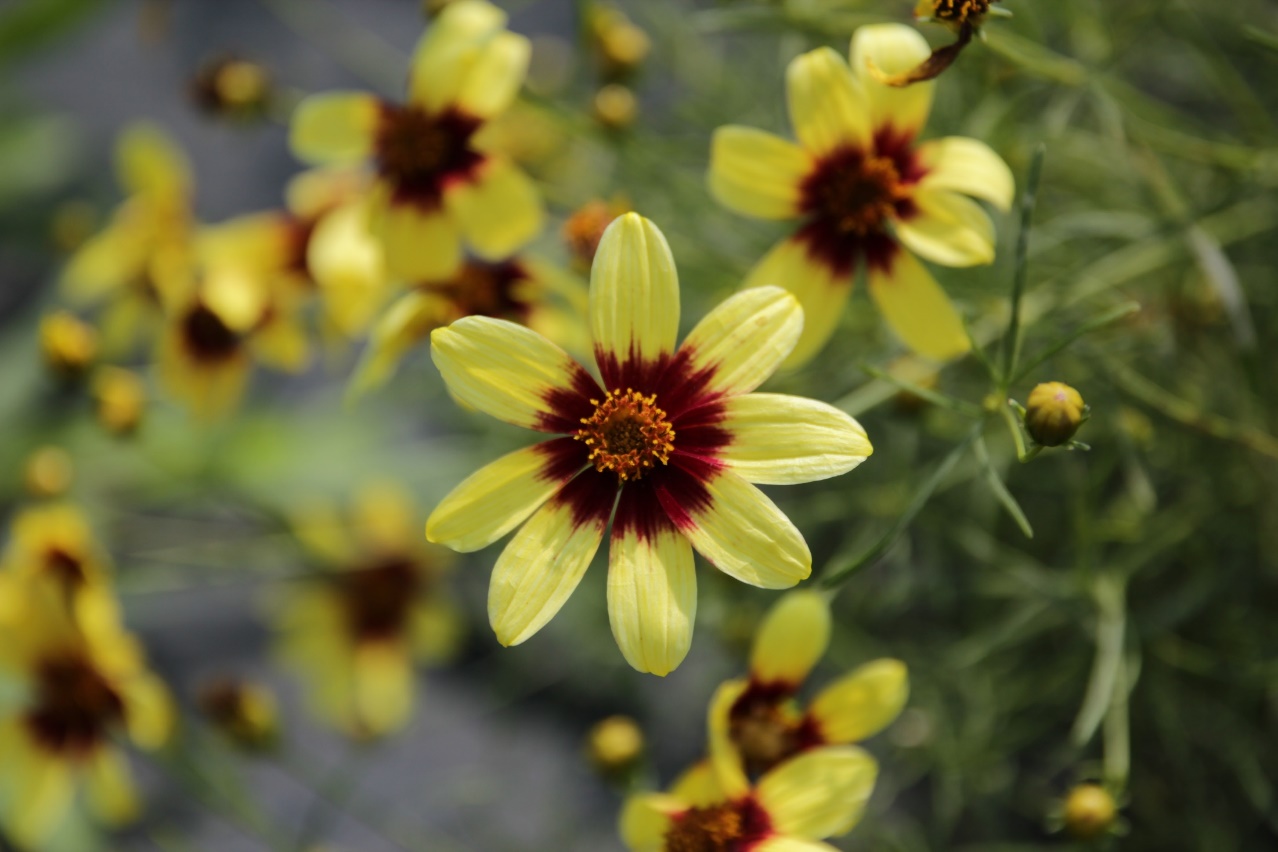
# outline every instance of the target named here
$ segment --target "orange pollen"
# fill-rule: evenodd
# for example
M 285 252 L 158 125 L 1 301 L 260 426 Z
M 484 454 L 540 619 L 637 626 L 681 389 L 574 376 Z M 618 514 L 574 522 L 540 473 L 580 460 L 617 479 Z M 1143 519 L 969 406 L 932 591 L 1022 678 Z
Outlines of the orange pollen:
M 673 823 L 665 836 L 665 852 L 715 852 L 728 849 L 731 842 L 742 838 L 745 826 L 740 810 L 729 803 L 701 808 L 691 808 Z
M 590 400 L 596 408 L 592 416 L 580 419 L 584 425 L 574 433 L 574 440 L 583 441 L 590 449 L 589 459 L 598 471 L 610 470 L 616 472 L 621 480 L 639 479 L 659 461 L 665 466 L 674 447 L 675 433 L 664 410 L 656 406 L 656 395 L 645 396 L 628 388 L 624 393 L 619 390 L 609 391 L 604 400 Z
M 989 11 L 991 0 L 933 0 L 933 15 L 936 19 L 960 23 L 966 23 L 980 18 Z

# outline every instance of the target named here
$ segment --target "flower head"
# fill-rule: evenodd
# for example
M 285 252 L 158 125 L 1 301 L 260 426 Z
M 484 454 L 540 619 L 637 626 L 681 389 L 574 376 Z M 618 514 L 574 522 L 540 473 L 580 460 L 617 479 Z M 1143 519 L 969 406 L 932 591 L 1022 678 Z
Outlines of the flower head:
M 778 288 L 756 288 L 736 294 L 707 315 L 677 348 L 679 289 L 673 260 L 663 235 L 652 223 L 631 212 L 610 225 L 601 242 L 592 273 L 588 311 L 600 383 L 561 349 L 527 328 L 489 317 L 468 317 L 432 333 L 432 356 L 454 397 L 503 421 L 562 436 L 510 454 L 475 473 L 446 496 L 427 521 L 427 538 L 460 551 L 477 550 L 520 528 L 497 561 L 489 591 L 489 618 L 502 645 L 520 644 L 538 631 L 563 606 L 593 558 L 612 517 L 607 603 L 614 636 L 627 661 L 638 670 L 665 675 L 679 664 L 689 648 L 697 601 L 692 552 L 695 547 L 721 572 L 764 588 L 787 588 L 810 575 L 811 557 L 801 534 L 755 485 L 807 482 L 844 473 L 860 464 L 872 451 L 863 429 L 845 413 L 821 403 L 791 396 L 752 393 L 789 354 L 802 329 L 802 311 L 794 297 Z
M 815 50 L 792 60 L 787 75 L 789 110 L 798 144 L 758 130 L 734 125 L 717 129 L 712 143 L 709 187 L 719 202 L 741 214 L 764 219 L 799 220 L 798 231 L 772 249 L 752 270 L 744 286 L 781 285 L 796 293 L 809 321 L 790 363 L 804 363 L 832 336 L 858 268 L 867 269 L 870 293 L 893 331 L 915 352 L 940 360 L 965 353 L 969 345 L 956 310 L 916 255 L 945 266 L 970 266 L 994 260 L 994 230 L 988 215 L 969 195 L 1006 210 L 1012 201 L 1013 183 L 1009 168 L 990 148 L 977 140 L 949 137 L 921 143 L 917 141 L 931 107 L 934 83 L 924 82 L 901 89 L 879 83 L 871 68 L 890 74 L 913 68 L 930 55 L 927 44 L 917 32 L 900 24 L 864 26 L 853 35 L 850 65 L 828 47 Z
M 96 594 L 105 589 L 110 569 L 109 558 L 95 537 L 83 513 L 71 503 L 54 503 L 23 509 L 12 521 L 10 538 L 3 555 L 3 568 L 0 577 L 5 583 L 0 598 L 0 622 L 22 616 L 24 606 L 47 605 L 77 618 L 80 599 L 87 593 Z
M 58 377 L 69 380 L 81 377 L 88 369 L 97 356 L 98 348 L 98 337 L 95 329 L 67 311 L 57 311 L 42 318 L 40 325 L 40 345 L 47 365 Z
M 1060 382 L 1048 382 L 1037 385 L 1029 394 L 1025 416 L 1025 426 L 1031 437 L 1039 444 L 1046 447 L 1057 447 L 1070 441 L 1086 418 L 1088 409 L 1077 390 Z
M 1094 840 L 1108 833 L 1114 828 L 1118 814 L 1116 802 L 1112 794 L 1102 786 L 1094 783 L 1084 783 L 1077 785 L 1071 789 L 1063 804 L 1063 819 L 1066 830 L 1074 837 L 1081 840 Z

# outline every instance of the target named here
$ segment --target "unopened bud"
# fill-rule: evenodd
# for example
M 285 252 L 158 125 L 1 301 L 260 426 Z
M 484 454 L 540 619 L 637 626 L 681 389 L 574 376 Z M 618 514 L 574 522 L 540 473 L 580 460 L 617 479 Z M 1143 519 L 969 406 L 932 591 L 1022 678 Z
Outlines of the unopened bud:
M 238 120 L 248 120 L 261 117 L 269 105 L 272 93 L 270 74 L 258 63 L 230 56 L 212 59 L 201 68 L 191 82 L 191 94 L 197 105 L 211 115 Z
M 73 479 L 74 468 L 70 456 L 60 448 L 52 446 L 44 446 L 33 453 L 27 461 L 24 473 L 25 485 L 28 492 L 35 498 L 49 498 L 61 496 L 68 490 Z
M 1048 382 L 1037 385 L 1029 396 L 1024 420 L 1027 432 L 1038 444 L 1048 447 L 1060 446 L 1070 441 L 1086 417 L 1088 409 L 1079 393 L 1068 385 L 1058 382 Z
M 278 735 L 278 712 L 273 694 L 261 685 L 229 677 L 221 677 L 210 682 L 202 689 L 198 699 L 200 708 L 212 724 L 235 744 L 245 749 L 262 750 L 273 745 Z
M 602 774 L 611 776 L 624 774 L 635 766 L 642 754 L 644 747 L 644 737 L 636 722 L 628 716 L 616 715 L 604 719 L 593 726 L 587 737 L 587 744 L 590 760 Z
M 620 10 L 609 6 L 596 7 L 591 17 L 591 31 L 605 77 L 611 79 L 622 78 L 634 71 L 644 61 L 651 49 L 651 42 L 646 32 L 635 24 Z
M 115 435 L 128 435 L 136 430 L 142 418 L 146 402 L 146 392 L 142 379 L 134 372 L 116 367 L 104 367 L 96 372 L 93 383 L 93 394 L 96 404 L 97 417 L 102 426 Z
M 571 214 L 563 225 L 561 234 L 572 256 L 575 266 L 585 272 L 589 272 L 600 241 L 604 232 L 614 219 L 628 211 L 628 206 L 617 202 L 606 202 L 598 198 L 588 202 Z
M 1111 793 L 1101 786 L 1092 782 L 1076 785 L 1069 793 L 1064 804 L 1064 817 L 1066 830 L 1076 838 L 1082 840 L 1089 840 L 1098 838 L 1109 832 L 1114 825 L 1117 815 L 1117 805 Z
M 46 362 L 55 373 L 64 378 L 71 379 L 80 377 L 97 355 L 98 344 L 96 330 L 67 311 L 57 311 L 42 318 L 40 326 L 40 344 Z
M 633 124 L 638 112 L 638 103 L 632 91 L 625 86 L 618 84 L 610 84 L 603 87 L 596 93 L 593 103 L 595 117 L 604 126 L 614 130 L 626 128 Z

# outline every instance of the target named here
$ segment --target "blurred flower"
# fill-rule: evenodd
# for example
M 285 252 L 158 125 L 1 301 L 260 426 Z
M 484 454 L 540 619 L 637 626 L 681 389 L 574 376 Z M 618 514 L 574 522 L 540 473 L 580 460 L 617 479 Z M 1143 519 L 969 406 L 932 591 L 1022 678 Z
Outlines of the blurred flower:
M 46 364 L 60 377 L 67 380 L 81 377 L 98 355 L 98 337 L 94 329 L 67 311 L 57 311 L 42 317 L 40 324 L 40 343 Z
M 64 270 L 61 283 L 68 297 L 78 304 L 107 304 L 101 323 L 105 350 L 116 355 L 139 343 L 139 336 L 157 324 L 172 292 L 175 277 L 180 278 L 189 264 L 194 221 L 191 209 L 192 180 L 186 156 L 166 134 L 150 124 L 135 124 L 121 133 L 116 152 L 118 179 L 128 198 L 114 212 L 108 225 L 75 253 Z
M 273 93 L 270 74 L 261 64 L 231 55 L 222 55 L 205 62 L 190 81 L 190 95 L 197 107 L 212 116 L 239 121 L 249 121 L 263 117 L 269 108 Z
M 11 524 L 9 541 L 0 564 L 4 592 L 0 597 L 10 596 L 7 602 L 0 599 L 0 622 L 20 616 L 19 604 L 47 602 L 76 616 L 79 599 L 85 592 L 96 593 L 105 588 L 109 567 L 108 556 L 95 538 L 83 513 L 72 504 L 59 503 L 28 508 L 19 512 Z
M 469 317 L 432 333 L 432 356 L 451 393 L 464 404 L 514 425 L 565 435 L 507 455 L 470 476 L 446 496 L 427 521 L 427 538 L 461 551 L 477 550 L 520 527 L 497 561 L 489 588 L 489 619 L 502 645 L 523 643 L 553 617 L 581 580 L 613 516 L 607 603 L 614 636 L 626 660 L 638 670 L 665 675 L 679 664 L 690 646 L 696 603 L 693 546 L 720 570 L 743 582 L 766 588 L 789 588 L 810 574 L 811 556 L 800 532 L 753 483 L 786 484 L 829 478 L 854 468 L 873 452 L 863 430 L 852 418 L 830 406 L 798 397 L 749 393 L 767 379 L 794 346 L 802 327 L 802 311 L 793 297 L 778 288 L 755 288 L 736 294 L 706 316 L 675 351 L 680 305 L 677 273 L 663 234 L 650 222 L 631 212 L 612 223 L 601 242 L 590 285 L 589 310 L 595 358 L 603 379 L 602 387 L 564 351 L 524 326 L 486 317 Z
M 28 493 L 37 498 L 48 498 L 61 496 L 69 489 L 73 478 L 74 470 L 71 458 L 64 449 L 54 446 L 44 446 L 35 451 L 27 460 L 24 472 L 24 481 Z
M 249 750 L 269 749 L 276 742 L 279 732 L 278 710 L 273 693 L 263 685 L 230 677 L 218 677 L 205 684 L 199 693 L 198 702 L 200 709 L 213 725 L 234 744 Z
M 61 250 L 70 252 L 80 247 L 93 233 L 97 223 L 97 212 L 93 206 L 87 202 L 79 200 L 63 202 L 55 209 L 50 225 L 50 229 L 54 244 Z
M 593 100 L 593 109 L 595 117 L 605 127 L 616 130 L 625 129 L 634 123 L 638 110 L 638 103 L 632 91 L 626 86 L 619 84 L 609 84 L 599 89 Z
M 134 372 L 119 367 L 105 366 L 96 371 L 93 381 L 92 391 L 96 404 L 96 414 L 101 425 L 114 435 L 128 435 L 135 431 L 140 423 L 145 409 L 147 394 L 142 379 Z
M 591 269 L 598 246 L 604 232 L 614 219 L 630 210 L 629 205 L 616 200 L 608 201 L 593 199 L 574 211 L 565 222 L 561 230 L 561 234 L 572 256 L 574 266 L 584 273 L 588 273 Z
M 693 767 L 666 793 L 648 793 L 632 796 L 625 802 L 620 820 L 620 836 L 630 852 L 687 852 L 691 850 L 748 850 L 787 852 L 836 852 L 834 847 L 819 841 L 848 832 L 859 820 L 876 781 L 877 764 L 871 756 L 856 746 L 834 746 L 798 756 L 765 774 L 752 786 L 743 775 L 724 776 L 704 762 Z
M 1038 444 L 1048 447 L 1055 447 L 1069 442 L 1087 417 L 1088 409 L 1079 393 L 1068 385 L 1058 382 L 1039 383 L 1030 393 L 1024 420 L 1027 431 Z
M 19 684 L 21 699 L 16 705 L 8 704 L 0 720 L 0 791 L 4 827 L 21 846 L 44 848 L 42 840 L 55 829 L 74 802 L 77 788 L 83 788 L 90 810 L 102 821 L 115 825 L 132 819 L 138 808 L 125 757 L 112 742 L 123 734 L 141 748 L 156 749 L 168 739 L 174 715 L 167 690 L 146 667 L 138 641 L 120 628 L 114 602 L 99 590 L 76 625 L 66 612 L 33 599 L 16 621 L 0 625 L 0 675 Z
M 592 44 L 599 59 L 603 76 L 607 79 L 620 79 L 632 74 L 649 54 L 651 47 L 651 42 L 646 32 L 632 22 L 622 10 L 609 4 L 595 3 L 589 9 L 587 15 L 588 28 Z
M 343 519 L 334 507 L 317 505 L 298 515 L 293 526 L 301 543 L 329 571 L 316 582 L 307 584 L 284 602 L 279 615 L 282 657 L 301 674 L 316 713 L 354 737 L 382 736 L 403 726 L 410 717 L 413 700 L 413 659 L 431 663 L 447 660 L 456 652 L 462 630 L 461 617 L 440 583 L 449 566 L 451 553 L 422 543 L 417 508 L 398 487 L 384 484 L 365 487 L 356 497 L 348 519 Z
M 964 26 L 978 27 L 983 21 L 985 16 L 991 12 L 991 3 L 998 0 L 917 0 L 914 16 L 921 21 L 936 21 L 958 28 Z
M 1074 837 L 1081 840 L 1094 840 L 1108 833 L 1115 827 L 1117 815 L 1117 806 L 1113 795 L 1100 785 L 1092 783 L 1082 783 L 1071 789 L 1064 803 L 1063 817 L 1066 830 Z
M 819 692 L 805 711 L 795 701 L 805 679 L 829 645 L 830 611 L 825 598 L 818 592 L 796 591 L 783 596 L 770 610 L 759 630 L 752 649 L 749 678 L 724 682 L 715 693 L 709 712 L 710 754 L 720 774 L 756 776 L 815 748 L 859 742 L 881 731 L 897 717 L 909 694 L 905 664 L 893 659 L 879 659 L 856 668 Z
M 711 192 L 724 205 L 741 214 L 764 219 L 801 219 L 799 231 L 766 254 L 749 275 L 744 286 L 783 285 L 793 291 L 805 309 L 806 330 L 789 363 L 796 366 L 810 359 L 833 334 L 859 266 L 867 267 L 870 293 L 895 333 L 916 353 L 940 360 L 964 354 L 970 346 L 956 310 L 915 254 L 941 265 L 962 267 L 993 262 L 994 230 L 988 214 L 968 194 L 1006 211 L 1013 199 L 1013 179 L 1007 166 L 984 142 L 951 136 L 915 144 L 930 111 L 934 83 L 924 83 L 897 90 L 878 82 L 868 70 L 872 65 L 889 73 L 912 67 L 928 56 L 927 44 L 919 33 L 900 24 L 860 27 L 851 41 L 851 68 L 836 52 L 824 47 L 793 59 L 787 73 L 789 111 L 799 144 L 748 127 L 721 126 L 713 137 L 709 181 Z
M 614 777 L 621 776 L 633 769 L 643 754 L 644 746 L 644 735 L 633 718 L 621 715 L 613 715 L 602 720 L 591 728 L 587 736 L 588 753 L 592 763 L 605 776 Z
M 525 73 L 530 49 L 527 38 L 505 31 L 506 14 L 483 0 L 460 0 L 445 7 L 420 43 L 414 57 L 407 105 L 397 105 L 364 93 L 337 93 L 314 96 L 300 103 L 292 121 L 291 144 L 296 156 L 310 163 L 355 163 L 372 159 L 378 175 L 369 196 L 369 224 L 384 248 L 387 271 L 392 277 L 413 280 L 449 277 L 461 263 L 463 241 L 480 258 L 500 261 L 539 233 L 544 215 L 537 187 L 509 158 L 476 146 L 475 135 L 487 121 L 503 112 L 515 98 Z

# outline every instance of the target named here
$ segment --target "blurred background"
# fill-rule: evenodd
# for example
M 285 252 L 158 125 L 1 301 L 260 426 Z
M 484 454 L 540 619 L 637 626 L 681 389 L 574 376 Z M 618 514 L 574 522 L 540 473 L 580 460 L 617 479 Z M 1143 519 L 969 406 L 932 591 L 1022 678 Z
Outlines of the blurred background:
M 1023 404 L 1037 382 L 1065 381 L 1091 405 L 1081 450 L 1046 450 L 1022 465 L 994 383 L 975 355 L 939 368 L 904 352 L 860 287 L 823 356 L 764 388 L 826 400 L 859 418 L 876 446 L 874 458 L 846 478 L 768 492 L 806 535 L 818 574 L 852 570 L 834 602 L 835 636 L 814 683 L 881 656 L 908 664 L 912 697 L 898 722 L 866 744 L 882 768 L 864 823 L 835 845 L 847 850 L 1274 849 L 1278 838 L 1278 378 L 1272 368 L 1278 321 L 1278 8 L 1269 0 L 1041 4 L 1010 0 L 940 79 L 927 137 L 961 134 L 987 141 L 1023 184 L 1036 150 L 1045 150 L 1025 269 L 1023 372 L 1005 391 Z M 63 270 L 124 199 L 117 166 L 120 135 L 143 120 L 168 135 L 189 161 L 194 219 L 209 225 L 284 206 L 286 186 L 304 168 L 288 150 L 288 114 L 305 94 L 352 88 L 399 100 L 413 48 L 438 4 L 404 0 L 9 0 L 0 6 L 0 501 L 7 519 L 51 499 L 72 501 L 109 558 L 124 619 L 179 709 L 174 741 L 158 751 L 129 753 L 143 810 L 129 825 L 106 831 L 77 806 L 38 849 L 620 850 L 615 820 L 625 785 L 662 786 L 704 753 L 706 703 L 718 682 L 742 672 L 753 629 L 776 594 L 739 585 L 700 565 L 697 635 L 686 663 L 664 680 L 633 672 L 617 652 L 607 625 L 602 554 L 564 610 L 527 644 L 501 649 L 486 622 L 484 599 L 496 548 L 456 557 L 429 582 L 449 607 L 449 633 L 414 671 L 412 716 L 386 731 L 352 730 L 307 699 L 326 664 L 300 661 L 298 602 L 323 579 L 334 516 L 405 517 L 418 550 L 425 516 L 449 489 L 484 462 L 528 442 L 527 434 L 458 408 L 419 343 L 380 386 L 350 390 L 368 360 L 368 329 L 336 336 L 314 305 L 301 310 L 312 357 L 293 371 L 258 370 L 234 411 L 206 423 L 165 389 L 151 348 L 75 361 L 40 324 L 64 308 L 95 326 L 103 317 L 68 297 Z M 569 325 L 585 291 L 590 219 L 634 208 L 662 227 L 679 266 L 685 328 L 732 290 L 787 226 L 744 219 L 717 205 L 704 189 L 711 131 L 732 122 L 790 135 L 783 96 L 785 63 L 819 44 L 844 52 L 856 26 L 913 19 L 908 0 L 780 0 L 748 3 L 509 1 L 510 29 L 533 39 L 533 62 L 522 99 L 502 123 L 501 140 L 543 190 L 551 220 L 527 252 L 545 267 Z M 933 271 L 995 358 L 1008 323 L 1020 215 L 995 213 L 999 254 L 993 266 Z M 247 748 L 224 730 L 209 696 L 228 678 L 268 690 L 279 705 L 270 746 Z M 647 744 L 642 766 L 620 784 L 588 757 L 591 726 L 618 712 L 636 719 Z M 145 388 L 136 427 L 114 429 L 87 361 L 130 368 Z M 1119 813 L 1090 839 L 1065 829 L 1066 799 L 1083 782 L 1103 784 Z M 248 95 L 227 97 L 226 62 L 250 66 Z M 955 39 L 944 26 L 918 25 L 936 47 Z

